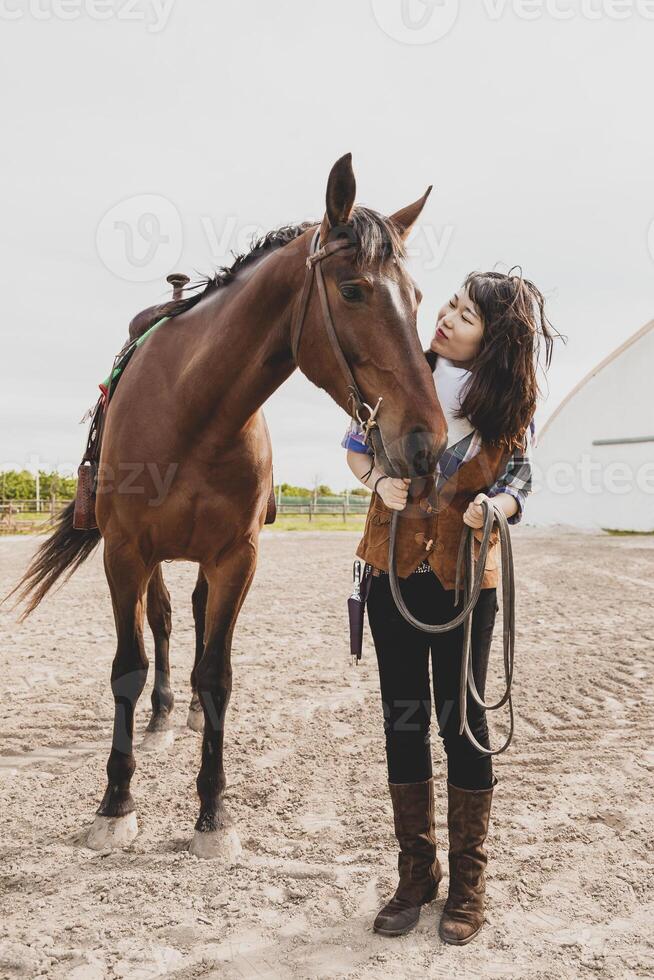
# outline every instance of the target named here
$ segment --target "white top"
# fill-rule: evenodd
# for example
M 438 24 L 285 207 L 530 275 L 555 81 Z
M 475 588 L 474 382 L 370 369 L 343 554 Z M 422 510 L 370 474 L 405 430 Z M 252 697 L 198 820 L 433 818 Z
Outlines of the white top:
M 468 418 L 454 419 L 454 412 L 458 411 L 465 393 L 463 390 L 466 383 L 471 376 L 471 371 L 465 368 L 457 367 L 446 357 L 438 355 L 433 375 L 437 396 L 446 420 L 448 428 L 448 435 L 447 448 L 458 442 L 475 430 Z

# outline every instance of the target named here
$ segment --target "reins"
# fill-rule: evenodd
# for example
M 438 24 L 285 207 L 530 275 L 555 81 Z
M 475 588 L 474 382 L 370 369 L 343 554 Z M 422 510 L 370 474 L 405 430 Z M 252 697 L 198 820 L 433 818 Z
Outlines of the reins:
M 407 608 L 401 593 L 396 567 L 396 545 L 399 511 L 392 511 L 389 550 L 389 578 L 392 595 L 399 612 L 413 627 L 430 634 L 442 634 L 464 624 L 463 650 L 460 680 L 460 734 L 465 734 L 472 745 L 484 755 L 497 755 L 506 750 L 512 739 L 514 728 L 514 715 L 511 694 L 514 663 L 515 633 L 515 592 L 514 569 L 509 526 L 504 511 L 489 498 L 481 502 L 484 509 L 483 534 L 476 566 L 473 559 L 474 529 L 467 524 L 462 534 L 457 559 L 455 597 L 455 606 L 459 605 L 459 588 L 463 581 L 463 608 L 451 622 L 444 624 L 426 624 L 417 620 Z M 480 696 L 475 682 L 471 656 L 472 614 L 480 594 L 493 525 L 497 521 L 501 551 L 503 618 L 503 656 L 506 687 L 503 696 L 494 704 L 488 704 Z M 315 277 L 325 329 L 334 354 L 346 381 L 353 412 L 363 429 L 366 442 L 370 441 L 370 431 L 378 424 L 376 418 L 382 399 L 381 395 L 374 409 L 364 401 L 339 342 L 329 305 L 321 264 L 323 259 L 341 250 L 353 247 L 357 244 L 348 237 L 329 239 L 320 247 L 320 229 L 316 229 L 306 261 L 306 274 L 296 313 L 291 328 L 291 346 L 295 362 L 299 367 L 299 354 L 302 331 Z M 508 703 L 510 725 L 506 741 L 497 749 L 488 749 L 481 745 L 472 733 L 467 718 L 467 693 L 485 710 L 495 710 Z M 364 409 L 368 412 L 364 419 L 361 414 Z
M 392 595 L 399 612 L 413 626 L 428 634 L 441 634 L 464 624 L 464 631 L 459 693 L 460 723 L 459 734 L 465 734 L 473 746 L 484 755 L 497 755 L 506 750 L 512 739 L 514 728 L 514 715 L 511 694 L 514 664 L 515 636 L 515 591 L 514 570 L 510 532 L 506 517 L 499 505 L 486 498 L 482 503 L 484 514 L 483 534 L 476 566 L 473 572 L 473 552 L 474 530 L 467 524 L 461 536 L 457 558 L 455 597 L 455 607 L 459 604 L 460 584 L 463 580 L 463 609 L 447 624 L 427 624 L 416 619 L 408 609 L 401 594 L 395 559 L 399 511 L 392 511 L 389 550 L 389 580 Z M 498 524 L 501 553 L 503 618 L 503 657 L 506 688 L 502 697 L 494 704 L 486 703 L 479 695 L 474 677 L 471 654 L 472 615 L 480 593 L 494 521 Z M 508 702 L 509 716 L 509 733 L 501 747 L 493 750 L 481 745 L 471 731 L 467 718 L 467 692 L 485 710 L 496 710 Z

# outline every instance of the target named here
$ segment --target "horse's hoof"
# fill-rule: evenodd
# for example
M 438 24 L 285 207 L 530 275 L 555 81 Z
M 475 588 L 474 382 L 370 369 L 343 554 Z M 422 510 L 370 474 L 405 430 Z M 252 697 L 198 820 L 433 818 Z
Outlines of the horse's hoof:
M 202 733 L 204 729 L 204 713 L 201 707 L 197 709 L 192 706 L 189 709 L 187 719 L 187 727 L 195 732 Z
M 99 851 L 117 850 L 127 846 L 136 838 L 138 831 L 138 825 L 135 811 L 123 816 L 115 817 L 108 817 L 97 814 L 89 832 L 86 843 L 87 847 Z
M 140 746 L 140 750 L 146 752 L 157 752 L 165 750 L 169 748 L 173 745 L 175 738 L 175 732 L 171 729 L 155 731 L 146 731 Z
M 190 853 L 198 858 L 212 860 L 218 860 L 227 867 L 235 862 L 243 850 L 236 830 L 232 827 L 227 827 L 222 830 L 201 832 L 196 830 L 189 847 Z

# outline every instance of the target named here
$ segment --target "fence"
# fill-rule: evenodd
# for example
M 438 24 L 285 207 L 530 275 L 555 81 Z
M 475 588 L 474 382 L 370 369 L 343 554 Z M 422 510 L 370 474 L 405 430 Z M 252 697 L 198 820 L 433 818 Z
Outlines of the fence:
M 35 530 L 41 527 L 45 528 L 70 501 L 69 499 L 63 499 L 54 496 L 46 499 L 0 499 L 0 531 L 9 532 L 18 532 L 26 530 Z
M 310 522 L 314 516 L 325 515 L 341 516 L 345 523 L 349 515 L 366 515 L 371 496 L 352 495 L 347 493 L 342 495 L 324 496 L 313 495 L 309 496 L 299 496 L 284 495 L 278 492 L 276 496 L 278 514 L 299 515 L 307 515 Z
M 340 516 L 345 523 L 348 516 L 363 515 L 367 513 L 370 497 L 346 493 L 342 495 L 323 496 L 315 495 L 305 496 L 285 495 L 278 492 L 276 496 L 278 514 L 297 515 L 307 515 L 311 522 L 314 516 L 325 515 Z M 48 523 L 69 503 L 69 499 L 51 497 L 46 499 L 0 499 L 0 530 L 18 531 Z

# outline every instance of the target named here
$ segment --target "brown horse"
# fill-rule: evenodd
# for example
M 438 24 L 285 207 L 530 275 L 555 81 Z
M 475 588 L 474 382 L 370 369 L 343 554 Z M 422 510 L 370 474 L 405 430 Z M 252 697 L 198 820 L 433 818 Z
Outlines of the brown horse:
M 261 405 L 298 368 L 349 413 L 349 401 L 343 366 L 328 339 L 323 309 L 315 288 L 309 293 L 299 348 L 293 357 L 292 328 L 301 300 L 310 243 L 317 226 L 301 225 L 270 234 L 230 270 L 209 281 L 203 292 L 183 301 L 172 320 L 162 325 L 133 356 L 110 403 L 102 439 L 96 508 L 98 531 L 73 531 L 71 506 L 62 516 L 56 532 L 42 545 L 20 584 L 32 610 L 62 573 L 73 571 L 103 538 L 104 564 L 114 610 L 117 644 L 111 675 L 115 712 L 112 747 L 107 765 L 108 784 L 87 843 L 96 848 L 122 846 L 135 836 L 138 826 L 129 784 L 135 768 L 133 748 L 135 705 L 145 685 L 148 667 L 143 635 L 144 608 L 154 633 L 157 666 L 150 731 L 164 731 L 169 724 L 172 701 L 168 673 L 169 601 L 159 563 L 170 559 L 197 562 L 200 572 L 193 601 L 198 642 L 192 682 L 204 719 L 201 769 L 196 782 L 201 805 L 191 849 L 197 856 L 231 858 L 240 845 L 224 809 L 223 733 L 232 680 L 230 653 L 235 622 L 253 578 L 271 483 L 272 448 Z M 325 215 L 320 226 L 320 244 L 347 236 L 352 245 L 329 253 L 321 262 L 328 305 L 342 351 L 365 401 L 373 405 L 383 396 L 373 440 L 377 465 L 389 475 L 411 477 L 433 469 L 446 441 L 447 430 L 415 326 L 420 293 L 404 267 L 404 241 L 423 208 L 427 195 L 388 218 L 355 204 L 355 181 L 349 153 L 334 164 L 327 183 Z

